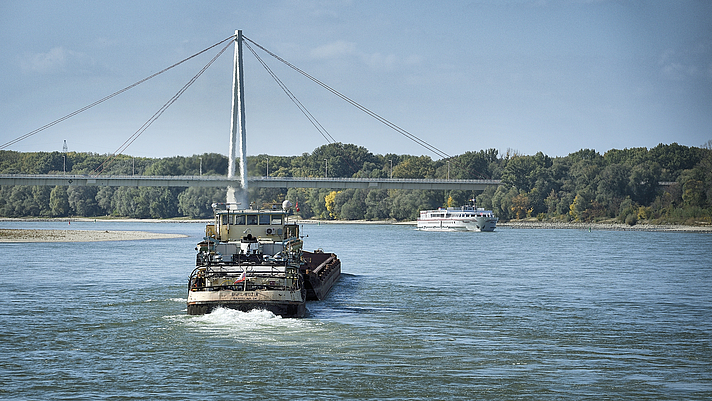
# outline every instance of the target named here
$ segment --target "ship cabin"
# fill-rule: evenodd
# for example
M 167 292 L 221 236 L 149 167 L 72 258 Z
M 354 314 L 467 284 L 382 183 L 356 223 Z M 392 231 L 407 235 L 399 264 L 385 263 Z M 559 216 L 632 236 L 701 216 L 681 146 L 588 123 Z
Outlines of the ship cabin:
M 238 242 L 247 237 L 256 239 L 260 242 L 280 242 L 294 238 L 299 238 L 299 226 L 295 224 L 288 224 L 287 220 L 288 212 L 275 204 L 266 209 L 238 209 L 236 204 L 221 203 L 213 205 L 215 219 L 214 223 L 206 226 L 206 236 L 221 242 Z
M 436 210 L 430 210 L 420 211 L 420 219 L 437 218 L 447 218 L 445 219 L 454 218 L 479 217 L 494 217 L 493 212 L 482 208 L 478 208 L 471 206 L 464 206 L 460 207 L 449 207 L 445 208 L 441 207 Z

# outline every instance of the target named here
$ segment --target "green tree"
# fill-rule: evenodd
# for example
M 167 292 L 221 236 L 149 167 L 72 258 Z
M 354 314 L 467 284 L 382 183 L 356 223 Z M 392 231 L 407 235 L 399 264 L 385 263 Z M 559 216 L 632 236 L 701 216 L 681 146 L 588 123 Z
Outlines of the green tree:
M 131 187 L 121 187 L 116 190 L 112 199 L 112 207 L 117 215 L 134 218 L 149 218 L 150 216 L 148 199 L 142 197 L 139 188 Z
M 570 209 L 569 214 L 572 219 L 576 221 L 585 221 L 585 213 L 588 208 L 590 203 L 585 197 L 580 194 L 577 194 L 574 199 L 573 203 L 570 205 Z
M 98 214 L 104 214 L 109 215 L 114 214 L 114 210 L 112 207 L 112 199 L 116 188 L 110 187 L 101 187 L 97 192 L 95 198 L 97 202 L 98 210 L 99 208 Z
M 221 203 L 225 202 L 225 189 L 219 188 L 189 187 L 178 195 L 178 210 L 180 214 L 196 219 L 206 219 L 212 217 L 213 213 L 211 205 L 214 203 Z
M 78 186 L 70 186 L 66 191 L 70 208 L 74 215 L 88 217 L 97 215 L 100 210 L 95 198 L 98 190 L 96 187 Z
M 498 187 L 493 196 L 492 199 L 493 212 L 498 216 L 505 221 L 510 219 L 512 215 L 511 212 L 514 198 L 520 194 L 516 187 L 512 187 L 508 188 L 504 185 Z
M 660 164 L 661 170 L 661 180 L 670 181 L 675 181 L 679 175 L 683 170 L 693 169 L 701 160 L 703 156 L 702 149 L 684 146 L 674 143 L 667 145 L 661 143 L 649 152 L 650 158 Z
M 660 166 L 657 162 L 647 161 L 632 168 L 629 181 L 630 192 L 632 200 L 640 204 L 646 205 L 653 201 L 658 191 L 661 172 Z
M 50 195 L 50 202 L 49 204 L 52 217 L 64 217 L 68 216 L 70 210 L 70 206 L 68 201 L 67 188 L 66 186 L 56 186 L 52 188 Z
M 512 212 L 513 217 L 517 219 L 521 219 L 525 217 L 530 217 L 532 212 L 530 205 L 528 196 L 523 191 L 512 198 L 512 199 L 510 208 Z
M 50 196 L 52 188 L 47 186 L 32 186 L 32 193 L 33 199 L 39 210 L 39 216 L 47 217 L 51 216 L 51 211 L 49 205 Z
M 477 207 L 481 207 L 489 210 L 493 210 L 494 208 L 492 201 L 492 199 L 497 188 L 496 186 L 488 186 L 483 192 L 477 195 L 476 199 L 476 203 Z
M 286 198 L 292 202 L 294 206 L 294 213 L 299 214 L 303 218 L 310 218 L 314 217 L 311 204 L 308 201 L 310 190 L 305 188 L 290 188 L 287 193 Z M 299 210 L 296 210 L 298 206 Z
M 393 169 L 393 178 L 413 178 L 415 179 L 432 178 L 435 172 L 435 167 L 430 157 L 424 156 L 416 157 L 407 157 Z
M 390 211 L 391 207 L 390 203 L 391 199 L 387 190 L 378 189 L 380 190 L 370 190 L 368 193 L 364 202 L 366 209 L 364 214 L 364 218 L 370 220 L 387 220 L 390 216 Z
M 343 219 L 348 220 L 360 220 L 364 218 L 366 207 L 365 201 L 366 195 L 365 190 L 355 189 L 348 189 L 337 193 L 334 201 L 338 216 Z

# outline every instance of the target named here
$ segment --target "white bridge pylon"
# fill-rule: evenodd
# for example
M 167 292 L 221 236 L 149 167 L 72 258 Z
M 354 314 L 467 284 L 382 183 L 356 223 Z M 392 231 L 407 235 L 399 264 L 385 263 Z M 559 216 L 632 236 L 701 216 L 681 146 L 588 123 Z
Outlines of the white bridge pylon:
M 227 175 L 229 180 L 234 178 L 236 171 L 236 166 L 235 166 L 238 141 L 239 138 L 239 155 L 237 155 L 240 168 L 240 181 L 241 187 L 238 192 L 234 186 L 227 186 L 227 203 L 239 203 L 243 209 L 249 208 L 248 191 L 246 134 L 245 125 L 244 84 L 242 48 L 243 37 L 241 30 L 236 30 L 235 35 L 234 69 L 233 84 L 233 95 L 231 121 L 231 130 L 229 148 L 228 174 Z

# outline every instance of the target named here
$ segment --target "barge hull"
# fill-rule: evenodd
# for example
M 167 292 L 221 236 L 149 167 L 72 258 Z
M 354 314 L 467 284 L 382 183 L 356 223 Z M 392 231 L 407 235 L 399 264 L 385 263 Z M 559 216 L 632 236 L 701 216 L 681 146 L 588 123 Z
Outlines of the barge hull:
M 246 312 L 253 310 L 266 310 L 271 312 L 276 315 L 287 318 L 298 318 L 306 316 L 306 307 L 304 303 L 288 303 L 250 302 L 213 302 L 209 303 L 197 303 L 187 304 L 187 315 L 200 315 L 207 314 L 219 308 L 223 308 L 236 310 Z
M 334 268 L 324 277 L 319 277 L 315 274 L 307 274 L 305 282 L 307 283 L 307 300 L 323 300 L 328 294 L 340 276 L 340 262 L 339 265 Z
M 306 284 L 307 292 L 306 298 L 308 301 L 315 300 L 323 300 L 327 295 L 340 276 L 341 270 L 341 263 L 335 254 L 331 253 L 316 252 L 310 252 L 304 251 L 303 254 L 306 263 L 302 268 L 302 273 Z

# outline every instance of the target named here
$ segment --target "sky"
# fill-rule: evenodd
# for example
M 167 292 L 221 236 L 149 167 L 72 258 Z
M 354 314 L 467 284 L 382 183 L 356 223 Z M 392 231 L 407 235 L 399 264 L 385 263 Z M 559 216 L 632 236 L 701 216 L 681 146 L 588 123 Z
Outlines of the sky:
M 688 146 L 702 146 L 712 139 L 712 2 L 687 0 L 553 0 L 391 1 L 387 0 L 137 1 L 0 1 L 0 145 L 9 142 L 107 96 L 233 35 L 235 30 L 387 120 L 451 156 L 487 149 L 531 155 L 541 152 L 552 157 L 564 156 L 582 149 L 608 150 L 676 143 Z M 4 149 L 24 152 L 61 151 L 65 140 L 69 151 L 113 154 L 219 52 L 218 47 L 130 90 Z M 233 49 L 232 46 L 156 121 L 122 153 L 139 157 L 188 156 L 212 152 L 228 155 L 231 121 Z M 328 143 L 290 100 L 246 47 L 244 59 L 247 154 L 302 155 Z M 336 141 L 365 147 L 374 154 L 426 155 L 438 161 L 441 157 L 372 118 L 258 49 L 259 56 Z

